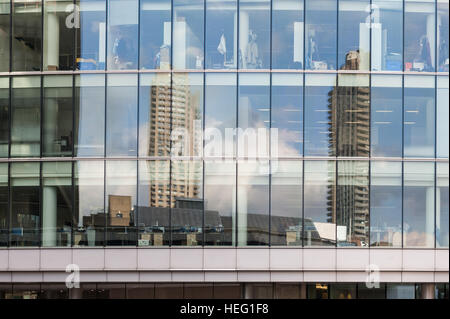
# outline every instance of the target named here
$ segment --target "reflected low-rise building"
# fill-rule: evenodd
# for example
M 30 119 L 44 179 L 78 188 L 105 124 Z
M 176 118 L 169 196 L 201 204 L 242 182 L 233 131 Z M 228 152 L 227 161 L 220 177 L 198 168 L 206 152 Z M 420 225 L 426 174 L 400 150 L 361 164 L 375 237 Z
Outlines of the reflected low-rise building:
M 448 298 L 449 208 L 449 0 L 13 0 L 0 0 L 0 298 L 348 298 Z M 80 267 L 81 289 L 69 289 L 64 285 L 67 265 Z M 381 286 L 372 290 L 365 283 L 374 270 Z

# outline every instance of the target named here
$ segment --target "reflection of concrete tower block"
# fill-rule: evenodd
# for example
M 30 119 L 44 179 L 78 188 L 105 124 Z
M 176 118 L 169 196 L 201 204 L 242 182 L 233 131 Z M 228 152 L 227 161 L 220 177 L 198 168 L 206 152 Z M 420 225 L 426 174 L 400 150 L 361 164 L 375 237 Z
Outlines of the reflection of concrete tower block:
M 372 32 L 372 57 L 371 55 L 372 70 L 381 70 L 382 68 L 382 56 L 385 56 L 386 52 L 386 46 L 382 44 L 382 25 L 379 23 L 373 23 L 371 28 Z
M 44 34 L 44 58 L 45 56 L 44 65 L 44 70 L 57 70 L 59 66 L 59 32 L 60 34 L 58 16 L 54 13 L 46 13 L 44 16 L 45 20 L 44 27 L 45 25 Z
M 186 48 L 186 38 L 187 32 L 186 34 L 187 27 L 185 21 L 175 21 L 174 23 L 175 25 L 173 35 L 173 64 L 175 68 L 182 69 L 186 69 L 186 59 L 187 55 Z
M 359 69 L 363 70 L 367 70 L 369 69 L 370 57 L 370 29 L 367 23 L 360 23 L 359 41 L 360 55 L 360 60 Z
M 303 62 L 303 30 L 304 26 L 303 22 L 294 22 L 294 53 L 293 51 L 294 58 L 294 62 L 304 63 Z
M 247 50 L 249 31 L 249 18 L 248 14 L 244 11 L 240 11 L 239 18 L 239 47 L 243 65 L 241 67 L 246 68 L 246 63 L 245 58 L 247 54 Z

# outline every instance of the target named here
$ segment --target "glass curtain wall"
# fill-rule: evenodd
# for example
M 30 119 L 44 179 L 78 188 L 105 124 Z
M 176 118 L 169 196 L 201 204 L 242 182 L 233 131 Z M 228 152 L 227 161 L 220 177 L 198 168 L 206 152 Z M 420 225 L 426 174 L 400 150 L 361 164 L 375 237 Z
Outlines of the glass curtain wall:
M 0 0 L 0 55 L 2 58 L 0 61 L 0 72 L 5 72 L 9 71 L 10 67 L 10 49 L 9 51 L 10 43 L 10 30 L 11 8 L 11 1 L 7 0 Z
M 9 95 L 10 97 L 9 89 L 10 83 L 9 78 L 5 77 L 0 77 L 0 158 L 4 157 L 8 157 L 9 153 L 9 136 L 10 126 L 9 122 L 10 106 Z

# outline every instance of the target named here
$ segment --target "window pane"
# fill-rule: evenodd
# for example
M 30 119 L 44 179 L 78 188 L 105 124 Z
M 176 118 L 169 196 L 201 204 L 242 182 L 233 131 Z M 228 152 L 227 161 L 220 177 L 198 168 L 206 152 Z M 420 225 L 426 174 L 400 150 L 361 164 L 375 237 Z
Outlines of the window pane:
M 139 229 L 138 246 L 156 246 L 169 245 L 170 241 L 170 209 L 171 205 L 170 192 L 170 161 L 139 161 L 139 174 L 138 197 L 138 209 L 137 224 Z
M 425 247 L 430 248 L 434 247 L 435 204 L 434 179 L 434 163 L 428 162 L 404 162 L 404 168 L 403 217 L 403 232 L 404 236 L 403 243 L 404 247 Z
M 404 45 L 405 71 L 424 71 L 431 72 L 435 71 L 435 0 L 405 0 L 404 27 L 407 32 L 404 32 Z
M 203 51 L 204 39 L 204 0 L 173 0 L 173 68 L 178 69 L 202 69 L 204 57 Z
M 268 69 L 270 65 L 270 0 L 239 0 L 239 56 L 239 68 L 246 69 Z
M 387 294 L 386 299 L 414 299 L 415 297 L 415 285 L 413 284 L 387 284 Z
M 314 74 L 307 74 L 305 77 L 305 135 L 305 156 L 335 156 L 335 139 L 336 133 L 332 129 L 331 123 L 335 119 L 330 115 L 335 112 L 333 107 L 336 103 L 330 98 L 334 90 L 336 83 L 336 75 Z
M 106 112 L 107 116 L 106 129 L 106 152 L 107 156 L 137 156 L 137 103 L 137 75 L 133 74 L 112 74 L 107 76 L 107 108 Z
M 339 15 L 338 19 L 339 23 L 338 30 L 339 30 L 338 39 L 338 65 L 340 69 L 361 70 L 369 70 L 370 56 L 370 0 L 339 0 Z
M 304 14 L 303 9 L 303 0 L 296 0 L 292 1 L 288 0 L 275 0 L 272 4 L 272 69 L 303 69 L 303 48 L 304 26 L 303 18 Z
M 383 70 L 394 71 L 403 71 L 402 62 L 403 50 L 402 46 L 403 40 L 403 0 L 372 0 L 372 15 L 371 19 L 372 29 L 371 37 L 372 45 L 371 49 L 372 53 L 371 58 L 372 70 L 377 71 Z
M 234 129 L 236 128 L 237 96 L 237 87 L 236 89 L 237 78 L 236 74 L 216 73 L 208 73 L 206 76 L 205 99 L 205 139 L 204 156 L 231 156 L 235 155 Z
M 64 246 L 71 247 L 72 214 L 72 162 L 46 162 L 42 164 L 42 246 L 47 247 Z
M 389 75 L 372 75 L 371 80 L 371 156 L 384 157 L 401 157 L 402 155 L 402 94 L 402 77 Z
M 368 287 L 367 283 L 362 283 L 364 284 L 359 283 L 357 289 L 358 299 L 386 299 L 386 284 L 383 284 L 379 283 L 379 287 Z
M 271 161 L 271 206 L 271 246 L 281 245 L 284 246 L 302 246 L 302 229 L 303 225 L 302 210 L 302 178 L 303 162 L 299 161 Z
M 305 161 L 304 166 L 304 246 L 328 246 L 336 244 L 336 200 L 335 196 L 329 196 L 336 193 L 336 179 L 335 175 L 336 171 L 336 162 L 332 161 Z
M 10 246 L 39 246 L 40 242 L 40 200 L 39 187 L 40 183 L 39 178 L 39 163 L 12 163 L 10 168 L 11 180 L 11 204 L 10 239 Z
M 75 23 L 76 19 L 67 19 L 70 13 L 77 14 L 74 9 L 72 0 L 44 0 L 44 45 L 43 50 L 44 54 L 43 65 L 43 70 L 72 70 L 73 68 L 74 53 L 73 48 Z
M 45 76 L 43 82 L 44 87 L 43 116 L 43 156 L 57 157 L 58 156 L 72 156 L 73 140 L 72 132 L 73 120 L 73 101 L 72 97 L 73 87 L 73 76 Z
M 371 246 L 376 246 L 401 247 L 402 243 L 402 175 L 402 171 L 401 162 L 385 162 L 375 161 L 371 162 L 370 211 L 370 226 Z
M 84 74 L 75 76 L 75 124 L 74 131 L 75 149 L 74 154 L 79 157 L 86 156 L 104 156 L 105 124 L 105 75 Z
M 137 69 L 138 63 L 138 0 L 110 0 L 108 3 L 108 37 L 107 41 L 108 45 L 108 52 L 107 56 L 108 60 L 108 70 Z
M 436 137 L 437 157 L 448 158 L 449 156 L 449 120 L 449 80 L 448 76 L 444 77 L 437 77 L 437 90 L 436 94 L 437 114 L 437 128 Z
M 436 71 L 443 72 L 449 72 L 449 0 L 438 0 L 437 3 L 437 54 L 438 70 Z
M 172 121 L 172 148 L 171 152 L 172 156 L 201 156 L 203 143 L 202 142 L 203 103 L 203 74 L 174 73 L 172 77 L 172 105 L 171 109 Z
M 291 74 L 272 74 L 272 99 L 271 126 L 272 134 L 276 131 L 277 138 L 272 135 L 271 144 L 272 144 L 271 153 L 273 157 L 279 156 L 281 157 L 288 156 L 301 156 L 303 152 L 303 76 Z
M 242 246 L 265 245 L 269 245 L 269 161 L 243 161 L 238 163 L 238 181 L 237 204 L 237 213 L 238 245 Z
M 8 202 L 9 195 L 8 194 L 8 163 L 0 163 L 0 247 L 7 246 L 8 244 L 9 215 Z
M 330 286 L 330 299 L 356 299 L 356 284 L 333 284 L 331 285 Z
M 332 118 L 334 118 L 333 112 L 336 112 L 335 128 L 332 121 L 331 131 L 337 133 L 337 156 L 352 156 L 367 157 L 370 153 L 370 141 L 369 137 L 370 129 L 370 97 L 369 76 L 365 75 L 339 75 L 338 80 L 338 87 L 332 91 L 330 98 L 331 102 Z
M 103 246 L 105 241 L 105 236 L 106 216 L 104 206 L 104 161 L 79 161 L 75 163 L 74 172 L 75 197 L 74 222 L 74 246 Z
M 13 15 L 12 54 L 11 52 L 12 62 L 12 71 L 41 71 L 42 35 L 42 25 L 41 21 L 42 17 L 42 0 L 16 1 L 11 2 L 13 3 Z
M 206 34 L 206 68 L 211 69 L 236 69 L 237 53 L 237 42 L 236 38 L 237 32 L 237 12 L 236 14 L 238 0 L 206 0 L 206 26 L 205 30 Z
M 368 246 L 369 240 L 369 161 L 338 161 L 338 177 L 337 190 L 336 194 L 331 193 L 332 197 L 336 196 L 336 200 L 337 214 L 336 218 L 337 224 L 337 236 L 338 246 Z
M 155 1 L 151 0 L 140 0 L 140 18 L 139 22 L 140 26 L 140 69 L 170 69 L 171 59 L 170 61 L 171 39 L 171 0 L 165 0 Z
M 9 78 L 5 77 L 0 77 L 0 157 L 8 157 L 9 147 L 9 108 L 10 110 L 9 101 Z
M 449 247 L 449 163 L 436 163 L 436 220 L 436 247 Z
M 135 221 L 136 194 L 137 190 L 137 165 L 136 161 L 106 161 L 106 190 L 105 197 L 107 228 L 107 245 L 116 246 L 136 246 L 137 243 Z
M 337 63 L 336 57 L 337 47 L 337 0 L 316 0 L 314 1 L 306 1 L 306 6 L 305 21 L 306 25 L 305 54 L 305 59 L 306 69 L 313 70 L 335 70 Z
M 203 245 L 203 166 L 201 161 L 172 161 L 171 166 L 171 228 L 172 232 L 171 245 L 194 246 Z
M 405 76 L 404 81 L 405 88 L 404 89 L 404 157 L 435 157 L 435 152 L 434 148 L 435 140 L 435 94 L 434 77 L 422 76 Z
M 233 161 L 219 161 L 205 161 L 204 199 L 205 205 L 205 245 L 222 245 L 226 246 L 235 245 L 236 241 L 236 174 L 236 163 Z
M 106 25 L 106 0 L 76 0 L 77 7 L 75 7 L 79 12 L 79 28 L 75 28 L 76 32 L 76 68 L 79 70 L 104 70 L 105 68 Z
M 10 17 L 11 19 L 10 10 L 11 6 L 9 0 L 0 0 L 0 55 L 3 59 L 0 59 L 0 72 L 9 72 L 10 54 Z
M 12 82 L 11 135 L 11 157 L 30 156 L 40 156 L 40 106 L 41 102 L 40 87 L 40 76 L 33 77 L 13 77 Z

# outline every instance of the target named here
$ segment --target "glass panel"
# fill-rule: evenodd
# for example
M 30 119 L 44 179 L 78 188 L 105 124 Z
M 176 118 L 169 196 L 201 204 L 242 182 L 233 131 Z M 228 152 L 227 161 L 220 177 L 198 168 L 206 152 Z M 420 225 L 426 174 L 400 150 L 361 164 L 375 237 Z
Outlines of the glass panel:
M 434 77 L 428 76 L 405 76 L 404 81 L 404 157 L 435 157 L 435 152 L 434 148 L 435 142 L 435 94 Z
M 9 213 L 8 200 L 9 196 L 8 189 L 8 163 L 0 163 L 0 247 L 6 246 L 8 245 Z
M 205 245 L 215 245 L 234 246 L 236 241 L 236 173 L 236 163 L 233 161 L 205 161 L 204 183 L 205 227 Z
M 436 247 L 449 247 L 449 163 L 436 163 L 436 230 Z
M 170 196 L 170 161 L 139 161 L 139 174 L 138 197 L 138 209 L 137 224 L 139 228 L 138 246 L 156 246 L 169 245 L 170 241 L 170 209 L 171 205 Z
M 238 150 L 237 154 L 241 157 L 246 156 L 254 158 L 268 156 L 269 154 L 269 142 L 268 129 L 270 125 L 270 78 L 269 74 L 245 74 L 241 73 L 239 76 L 239 100 L 238 127 L 239 129 L 237 134 L 238 142 L 237 141 Z
M 170 53 L 171 49 L 171 0 L 161 0 L 157 1 L 151 0 L 140 0 L 140 18 L 139 22 L 140 26 L 140 63 L 140 69 L 170 69 L 171 63 Z
M 172 122 L 172 147 L 171 152 L 172 156 L 201 156 L 202 152 L 202 142 L 203 102 L 203 74 L 174 73 L 172 79 L 172 104 L 171 108 Z
M 154 288 L 154 284 L 144 284 L 138 283 L 140 284 L 126 284 L 126 290 L 127 288 L 126 295 L 127 299 L 154 299 L 155 290 Z
M 140 78 L 139 101 L 139 156 L 167 156 L 170 154 L 171 140 L 171 79 L 170 74 L 162 73 L 156 73 L 154 74 L 141 74 Z
M 338 161 L 338 184 L 336 194 L 331 193 L 331 197 L 336 196 L 336 200 L 337 214 L 336 218 L 337 228 L 337 236 L 338 246 L 369 246 L 369 240 L 369 161 Z
M 246 69 L 269 69 L 270 65 L 270 5 L 271 7 L 270 0 L 239 0 L 239 68 Z
M 371 162 L 370 199 L 370 241 L 371 246 L 376 246 L 401 247 L 402 243 L 402 171 L 401 162 L 387 162 L 376 161 Z
M 277 299 L 304 299 L 304 298 L 301 294 L 301 284 L 295 283 L 275 283 L 275 294 L 274 298 Z
M 12 163 L 10 169 L 11 185 L 11 204 L 10 239 L 10 246 L 39 246 L 40 242 L 40 196 L 39 187 L 40 183 L 39 176 L 39 163 Z
M 405 71 L 424 71 L 431 72 L 435 71 L 435 49 L 436 45 L 435 38 L 435 0 L 405 0 L 404 26 L 404 30 L 408 30 L 404 34 L 404 47 Z
M 10 110 L 9 101 L 9 78 L 5 77 L 0 77 L 0 157 L 8 157 L 9 147 L 9 108 Z
M 338 63 L 339 69 L 352 70 L 369 70 L 370 58 L 370 0 L 339 0 L 339 15 L 338 19 L 339 23 L 338 30 L 339 30 L 338 39 Z
M 107 116 L 106 129 L 106 152 L 107 156 L 137 156 L 137 96 L 138 92 L 137 85 L 137 74 L 112 74 L 107 76 L 107 108 L 106 112 Z
M 238 246 L 269 245 L 269 165 L 269 161 L 243 161 L 238 163 L 237 221 L 238 241 Z
M 369 75 L 338 75 L 338 87 L 332 91 L 330 95 L 331 107 L 331 116 L 336 118 L 335 123 L 332 120 L 331 131 L 337 133 L 337 156 L 349 156 L 368 157 L 370 153 L 370 98 Z M 336 111 L 336 115 L 332 114 Z M 332 105 L 336 103 L 336 106 Z
M 3 59 L 0 59 L 0 72 L 9 72 L 10 56 L 10 15 L 11 5 L 9 0 L 0 0 L 0 55 Z
M 316 0 L 314 1 L 306 1 L 305 21 L 306 25 L 305 42 L 305 61 L 306 69 L 313 70 L 335 70 L 337 63 L 336 57 L 337 49 L 337 0 Z
M 171 244 L 177 246 L 197 246 L 203 244 L 203 220 L 204 216 L 203 211 L 204 207 L 203 192 L 203 171 L 202 162 L 198 161 L 172 161 L 171 166 L 171 228 L 172 232 L 171 237 Z
M 137 69 L 138 65 L 138 31 L 139 0 L 110 0 L 108 3 L 108 25 L 107 42 L 108 46 L 107 61 L 107 70 Z
M 372 75 L 371 80 L 371 147 L 371 155 L 382 157 L 402 157 L 402 115 L 403 111 L 402 104 L 402 76 L 388 75 Z
M 214 283 L 214 299 L 240 299 L 241 297 L 241 289 L 242 291 L 241 285 L 237 283 L 235 284 L 230 284 L 226 283 L 222 284 L 218 283 Z
M 235 149 L 234 134 L 236 126 L 237 108 L 237 90 L 236 88 L 237 78 L 236 74 L 215 73 L 208 73 L 206 76 L 205 101 L 205 142 L 204 153 L 205 157 L 210 156 L 231 156 L 235 155 Z
M 371 58 L 372 70 L 377 71 L 385 70 L 388 71 L 402 71 L 403 47 L 402 49 L 403 37 L 403 0 L 372 0 L 371 10 L 372 14 L 371 19 L 371 39 L 372 49 Z
M 74 226 L 73 246 L 103 246 L 105 241 L 105 236 L 106 216 L 104 206 L 104 161 L 79 161 L 75 163 L 74 172 L 74 192 L 75 196 L 74 201 L 75 206 L 74 213 Z
M 443 72 L 449 72 L 449 0 L 438 0 L 437 3 L 437 54 L 438 70 L 436 71 Z
M 425 247 L 430 248 L 434 247 L 435 205 L 434 174 L 434 163 L 430 162 L 405 162 L 404 165 L 403 216 L 403 233 L 404 237 L 403 242 L 404 247 Z
M 415 288 L 414 284 L 387 284 L 387 292 L 386 299 L 414 299 L 415 297 Z
M 44 88 L 43 115 L 43 156 L 57 157 L 58 156 L 72 156 L 73 142 L 73 107 L 73 101 L 72 97 L 73 89 L 73 76 L 44 76 L 43 81 Z
M 336 104 L 330 97 L 335 88 L 336 82 L 336 75 L 314 74 L 307 74 L 305 77 L 305 129 L 305 156 L 335 156 L 336 149 L 335 146 L 336 132 L 332 130 L 332 123 L 336 120 L 331 114 L 335 113 L 334 107 Z
M 379 284 L 379 287 L 374 287 L 368 288 L 366 283 L 362 284 L 358 284 L 357 290 L 358 298 L 359 299 L 386 299 L 386 284 Z
M 97 298 L 100 299 L 126 299 L 126 291 L 125 284 L 116 283 L 112 284 L 108 284 L 102 283 L 101 284 L 97 284 L 97 291 L 98 295 Z
M 13 77 L 12 82 L 11 135 L 11 157 L 18 157 L 23 156 L 27 157 L 40 155 L 40 125 L 41 103 L 40 76 L 32 77 Z
M 173 68 L 178 69 L 203 69 L 204 55 L 203 51 L 204 39 L 204 0 L 173 0 Z
M 301 156 L 303 152 L 303 76 L 291 74 L 272 74 L 272 93 L 271 132 L 272 136 L 271 145 L 271 153 L 272 157 L 282 157 Z M 277 139 L 272 135 L 276 132 Z
M 305 161 L 304 166 L 304 246 L 330 246 L 336 244 L 336 181 L 336 162 L 332 161 Z
M 299 161 L 271 161 L 271 225 L 270 229 L 271 237 L 271 246 L 302 246 L 302 230 L 303 226 L 302 209 L 302 178 L 303 162 Z
M 198 284 L 196 283 L 188 283 L 184 285 L 183 291 L 184 295 L 184 299 L 212 299 L 213 297 L 213 284 L 203 283 Z
M 437 153 L 436 157 L 447 158 L 449 157 L 449 120 L 448 122 L 449 114 L 449 76 L 441 77 L 440 75 L 437 79 L 437 90 L 436 94 L 437 114 L 437 122 L 436 143 Z
M 44 56 L 43 61 L 43 70 L 73 70 L 74 54 L 74 31 L 78 17 L 74 18 L 77 13 L 72 0 L 44 0 L 44 35 L 43 52 Z M 73 13 L 73 18 L 69 15 Z
M 181 283 L 157 283 L 159 284 L 155 284 L 155 299 L 182 299 L 183 297 L 183 284 Z
M 331 285 L 330 286 L 330 299 L 356 299 L 356 284 L 333 284 Z
M 69 290 L 66 286 L 65 284 L 41 284 L 40 299 L 69 299 Z
M 75 109 L 74 134 L 75 146 L 74 155 L 78 157 L 89 156 L 104 156 L 105 124 L 105 75 L 84 74 L 75 76 Z
M 76 0 L 76 5 L 75 10 L 78 10 L 79 21 L 73 20 L 75 25 L 80 26 L 74 30 L 76 30 L 76 69 L 81 70 L 105 70 L 105 64 L 106 30 L 106 0 Z M 77 17 L 77 12 L 75 11 L 74 19 Z
M 329 299 L 329 288 L 327 284 L 308 284 L 307 287 L 307 298 L 310 299 Z
M 47 247 L 63 246 L 70 247 L 72 241 L 71 237 L 72 223 L 72 199 L 73 195 L 72 190 L 72 162 L 44 162 L 42 165 L 42 246 Z
M 137 184 L 137 161 L 106 161 L 106 190 L 105 197 L 107 228 L 107 245 L 116 246 L 137 246 L 135 215 Z
M 13 294 L 10 299 L 40 299 L 41 297 L 40 285 L 39 283 L 31 284 L 25 284 L 22 283 L 18 284 L 14 284 L 13 287 Z
M 303 0 L 274 0 L 272 4 L 272 69 L 303 69 L 303 53 L 304 23 Z
M 206 68 L 211 69 L 236 69 L 237 53 L 237 12 L 236 14 L 238 0 L 206 0 L 206 26 L 205 30 L 206 34 Z
M 42 1 L 40 0 L 12 0 L 13 8 L 13 12 L 12 19 L 13 23 L 12 40 L 12 51 L 11 55 L 12 61 L 12 71 L 41 71 L 42 35 L 42 22 Z

